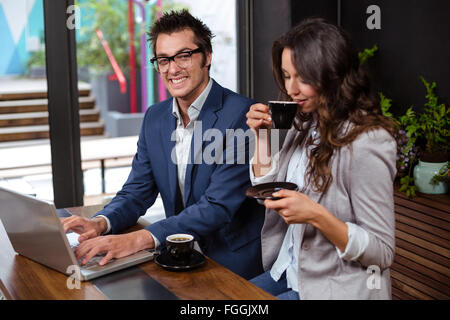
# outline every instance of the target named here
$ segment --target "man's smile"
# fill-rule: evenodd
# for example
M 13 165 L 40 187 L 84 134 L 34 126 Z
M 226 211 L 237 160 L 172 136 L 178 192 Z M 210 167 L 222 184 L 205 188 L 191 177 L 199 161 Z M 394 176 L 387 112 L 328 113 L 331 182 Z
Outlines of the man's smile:
M 170 79 L 170 83 L 171 82 L 174 84 L 178 84 L 182 82 L 187 79 L 186 75 L 185 77 L 175 78 Z

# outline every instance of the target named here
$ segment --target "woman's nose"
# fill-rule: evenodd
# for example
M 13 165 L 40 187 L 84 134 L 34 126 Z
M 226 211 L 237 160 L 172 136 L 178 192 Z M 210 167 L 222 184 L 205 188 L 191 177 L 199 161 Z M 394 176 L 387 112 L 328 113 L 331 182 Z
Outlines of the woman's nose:
M 296 82 L 297 81 L 289 80 L 286 85 L 286 90 L 289 96 L 294 96 L 298 94 L 299 92 L 299 87 L 296 83 Z

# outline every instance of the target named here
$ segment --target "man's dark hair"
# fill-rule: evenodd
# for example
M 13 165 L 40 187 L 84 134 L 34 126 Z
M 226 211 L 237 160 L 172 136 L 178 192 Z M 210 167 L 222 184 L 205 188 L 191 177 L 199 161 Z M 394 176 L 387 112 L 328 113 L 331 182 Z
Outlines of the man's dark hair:
M 202 49 L 203 54 L 208 53 L 212 53 L 212 49 L 211 40 L 213 35 L 210 29 L 201 21 L 190 14 L 188 10 L 183 9 L 180 11 L 175 11 L 165 12 L 158 21 L 157 21 L 152 25 L 148 34 L 149 40 L 152 44 L 152 49 L 155 56 L 156 54 L 156 42 L 159 34 L 169 34 L 187 29 L 193 30 L 194 36 L 194 41 L 197 46 Z

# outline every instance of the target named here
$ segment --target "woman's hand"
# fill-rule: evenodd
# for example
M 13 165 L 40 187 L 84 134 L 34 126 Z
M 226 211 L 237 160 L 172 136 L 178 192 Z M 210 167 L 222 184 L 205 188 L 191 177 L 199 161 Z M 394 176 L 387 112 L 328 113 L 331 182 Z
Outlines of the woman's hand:
M 262 128 L 267 129 L 272 127 L 272 121 L 270 113 L 270 109 L 269 106 L 259 103 L 250 106 L 250 111 L 246 114 L 247 120 L 247 124 L 250 128 L 256 132 Z
M 317 218 L 322 212 L 324 208 L 306 195 L 297 191 L 287 190 L 283 189 L 273 194 L 272 196 L 282 198 L 279 200 L 265 200 L 264 205 L 269 209 L 275 210 L 284 220 L 288 224 L 299 224 L 306 223 L 313 224 L 317 219 Z
M 275 210 L 283 219 L 288 224 L 298 224 L 307 223 L 312 225 L 319 230 L 337 247 L 344 253 L 348 240 L 348 229 L 347 225 L 332 214 L 324 207 L 306 195 L 302 193 L 290 190 L 285 190 L 283 189 L 273 194 L 273 196 L 282 198 L 279 200 L 265 200 L 264 204 L 266 208 Z

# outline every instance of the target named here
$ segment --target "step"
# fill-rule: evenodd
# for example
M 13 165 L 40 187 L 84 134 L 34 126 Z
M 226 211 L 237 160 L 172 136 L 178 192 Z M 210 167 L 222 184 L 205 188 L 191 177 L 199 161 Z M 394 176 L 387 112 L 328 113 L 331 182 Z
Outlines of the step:
M 20 113 L 27 112 L 37 112 L 48 111 L 48 99 L 33 99 L 29 100 L 24 100 L 4 101 L 0 101 L 0 114 Z M 94 108 L 95 104 L 95 100 L 91 95 L 86 97 L 79 97 L 79 105 L 80 109 L 90 109 Z
M 47 98 L 47 79 L 9 78 L 0 78 L 0 101 L 11 100 L 36 99 L 40 99 Z M 78 83 L 79 96 L 89 96 L 91 87 L 90 84 L 83 82 Z
M 49 138 L 49 125 L 39 125 L 37 126 L 28 126 L 16 127 L 0 128 L 0 142 L 12 141 L 16 141 L 36 139 L 45 139 Z M 104 124 L 102 120 L 94 122 L 88 122 L 80 123 L 80 131 L 82 136 L 102 135 L 104 131 Z
M 48 114 L 47 110 L 42 112 L 13 113 L 9 114 L 0 114 L 0 128 L 9 127 L 29 126 L 44 125 L 48 125 Z M 100 113 L 98 109 L 94 108 L 95 109 L 82 109 L 79 111 L 80 117 L 80 122 L 94 122 L 99 121 Z
M 0 93 L 0 101 L 12 101 L 17 100 L 36 99 L 40 99 L 47 98 L 47 91 L 28 91 L 24 92 L 4 92 Z M 90 94 L 90 89 L 80 89 L 79 92 L 79 96 L 89 96 Z

